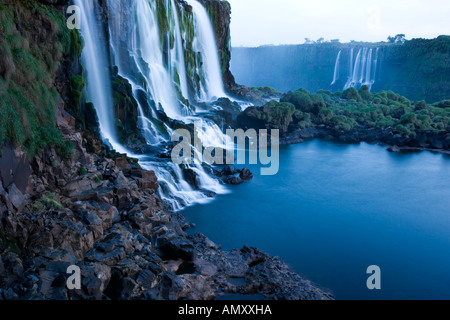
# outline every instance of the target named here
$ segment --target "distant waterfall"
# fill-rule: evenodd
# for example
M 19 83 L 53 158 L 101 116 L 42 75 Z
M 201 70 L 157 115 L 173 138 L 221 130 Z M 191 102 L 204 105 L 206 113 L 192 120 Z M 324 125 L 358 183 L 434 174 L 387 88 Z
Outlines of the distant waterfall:
M 333 78 L 333 82 L 332 80 L 331 86 L 333 86 L 339 78 L 340 68 L 340 59 L 342 50 L 340 50 L 337 57 L 335 65 L 334 73 Z
M 372 48 L 360 48 L 357 54 L 356 59 L 353 64 L 354 48 L 351 48 L 349 55 L 349 70 L 348 79 L 344 87 L 344 90 L 353 87 L 358 88 L 364 85 L 368 85 L 369 91 L 374 83 L 375 83 L 378 63 L 378 56 L 379 48 L 377 48 L 374 56 Z
M 100 9 L 95 1 L 75 0 L 75 4 L 81 8 L 82 24 L 81 33 L 85 43 L 82 54 L 87 77 L 87 100 L 93 102 L 99 119 L 102 137 L 108 140 L 116 151 L 138 158 L 142 167 L 149 170 L 154 170 L 159 180 L 160 188 L 158 192 L 165 202 L 177 210 L 195 203 L 209 201 L 207 194 L 211 191 L 219 194 L 229 192 L 216 179 L 207 174 L 201 163 L 194 163 L 190 169 L 196 174 L 198 190 L 194 188 L 185 181 L 183 171 L 179 166 L 169 160 L 157 158 L 153 155 L 133 154 L 116 140 L 112 87 L 110 70 L 115 66 L 119 75 L 127 80 L 131 84 L 132 92 L 138 106 L 138 124 L 142 135 L 149 145 L 162 148 L 169 141 L 173 131 L 159 114 L 163 113 L 168 117 L 187 124 L 202 122 L 198 133 L 204 145 L 225 145 L 226 137 L 213 121 L 195 116 L 195 107 L 186 105 L 183 101 L 190 100 L 184 57 L 183 35 L 180 28 L 179 10 L 184 10 L 176 0 L 166 0 L 162 2 L 143 0 L 105 0 L 108 13 L 109 47 L 107 41 L 108 37 L 102 34 L 103 28 L 98 20 Z M 195 33 L 196 50 L 203 58 L 203 65 L 195 76 L 201 79 L 205 94 L 204 101 L 209 101 L 216 97 L 226 97 L 224 90 L 213 30 L 205 9 L 196 1 L 192 0 L 195 26 L 191 26 Z M 165 12 L 170 29 L 161 37 L 158 12 Z
M 222 78 L 217 46 L 213 28 L 209 17 L 205 8 L 196 0 L 186 0 L 187 3 L 193 7 L 195 35 L 193 46 L 194 50 L 200 53 L 203 66 L 197 70 L 201 77 L 201 91 L 198 95 L 198 99 L 202 101 L 211 101 L 220 97 L 226 97 Z

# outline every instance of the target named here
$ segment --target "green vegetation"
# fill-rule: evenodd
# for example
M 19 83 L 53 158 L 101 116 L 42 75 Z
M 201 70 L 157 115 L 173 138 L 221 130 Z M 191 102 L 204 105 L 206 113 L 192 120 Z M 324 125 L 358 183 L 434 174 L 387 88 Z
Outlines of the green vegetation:
M 271 87 L 265 86 L 267 87 L 252 87 L 251 90 L 256 94 L 260 96 L 264 99 L 278 98 L 281 97 L 282 93 Z
M 269 123 L 273 126 L 283 128 L 287 128 L 291 121 L 296 109 L 293 104 L 289 103 L 280 103 L 275 101 L 271 101 L 264 106 L 264 111 L 258 110 L 256 112 L 256 117 L 260 120 L 262 120 Z
M 56 127 L 56 111 L 59 95 L 54 86 L 54 80 L 61 62 L 64 58 L 81 51 L 81 40 L 77 35 L 66 28 L 64 16 L 53 7 L 43 5 L 35 1 L 27 1 L 13 4 L 0 4 L 0 144 L 10 141 L 24 145 L 30 158 L 46 146 L 53 145 L 61 156 L 69 155 L 73 147 L 70 143 L 64 141 L 62 135 Z
M 7 252 L 11 252 L 15 253 L 19 255 L 21 254 L 21 251 L 16 240 L 11 238 L 7 236 L 2 228 L 0 228 L 0 255 L 1 255 Z
M 449 97 L 450 87 L 450 82 L 449 78 L 450 70 L 450 36 L 440 36 L 434 39 L 413 39 L 405 42 L 401 45 L 389 45 L 382 53 L 381 60 L 389 62 L 388 70 L 389 76 L 384 79 L 383 86 L 391 89 L 411 99 L 421 100 L 426 99 L 430 102 L 435 102 Z M 403 85 L 406 81 L 408 85 Z
M 80 176 L 87 175 L 88 173 L 87 169 L 83 166 L 80 166 L 78 169 L 78 173 Z
M 358 92 L 354 87 L 342 92 L 332 93 L 328 91 L 321 90 L 314 94 L 302 89 L 284 94 L 281 98 L 281 103 L 291 103 L 296 109 L 292 118 L 293 122 L 298 128 L 302 129 L 318 125 L 324 125 L 339 131 L 348 131 L 356 127 L 384 129 L 390 128 L 405 136 L 415 136 L 418 130 L 445 132 L 450 130 L 450 102 L 447 100 L 432 104 L 421 101 L 415 104 L 409 100 L 391 91 L 385 91 L 374 93 L 370 93 L 367 86 L 363 86 Z
M 45 192 L 45 194 L 39 200 L 35 201 L 32 205 L 32 210 L 35 212 L 43 212 L 47 210 L 64 210 L 64 208 L 59 201 L 59 199 L 57 195 L 51 192 Z

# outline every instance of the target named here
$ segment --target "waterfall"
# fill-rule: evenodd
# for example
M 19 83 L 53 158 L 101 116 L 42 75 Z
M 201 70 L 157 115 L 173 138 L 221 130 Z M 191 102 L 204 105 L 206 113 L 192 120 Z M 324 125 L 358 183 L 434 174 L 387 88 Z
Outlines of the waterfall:
M 333 86 L 339 78 L 340 60 L 340 58 L 342 50 L 340 50 L 337 56 L 337 57 L 335 65 L 334 73 L 333 78 L 333 82 L 332 80 L 331 86 Z
M 87 70 L 87 100 L 93 102 L 99 119 L 102 138 L 109 141 L 115 150 L 138 159 L 141 166 L 146 169 L 155 171 L 161 187 L 158 191 L 161 198 L 175 210 L 179 210 L 186 206 L 211 200 L 208 195 L 212 192 L 222 194 L 229 191 L 220 182 L 208 174 L 201 163 L 194 163 L 188 168 L 196 174 L 198 188 L 194 188 L 185 181 L 182 168 L 171 161 L 159 158 L 153 154 L 134 154 L 116 140 L 110 69 L 115 69 L 118 74 L 129 82 L 138 108 L 138 123 L 140 131 L 147 143 L 164 152 L 173 131 L 161 116 L 162 112 L 170 119 L 174 119 L 186 124 L 202 122 L 197 129 L 204 146 L 226 146 L 226 137 L 214 122 L 194 115 L 193 107 L 186 106 L 180 96 L 186 99 L 189 95 L 183 41 L 178 14 L 178 10 L 183 10 L 175 0 L 166 0 L 162 2 L 143 0 L 105 0 L 108 17 L 109 43 L 106 35 L 102 34 L 103 26 L 99 26 L 99 8 L 96 1 L 75 0 L 75 4 L 81 8 L 82 24 L 81 32 L 85 45 L 82 52 L 84 66 Z M 201 78 L 204 101 L 209 101 L 216 97 L 226 97 L 224 90 L 213 30 L 205 9 L 196 1 L 191 1 L 193 8 L 195 33 L 193 47 L 202 58 L 203 65 L 199 67 L 196 77 Z M 169 30 L 161 35 L 160 31 L 158 10 L 164 10 L 169 24 Z M 163 7 L 156 7 L 162 3 Z
M 372 76 L 371 71 L 373 61 L 372 60 L 372 54 L 373 50 L 371 48 L 368 53 L 366 64 L 365 78 L 364 85 L 370 85 L 372 80 Z
M 375 83 L 378 63 L 378 58 L 379 48 L 376 49 L 375 57 L 374 59 L 373 48 L 360 48 L 358 51 L 355 62 L 353 64 L 353 58 L 354 48 L 350 48 L 349 67 L 349 72 L 348 79 L 344 87 L 344 91 L 345 90 L 351 87 L 358 88 L 363 85 L 368 85 L 369 91 L 374 83 Z
M 170 18 L 174 21 L 174 32 L 175 44 L 174 49 L 171 50 L 171 57 L 172 61 L 171 68 L 171 74 L 175 74 L 175 71 L 178 76 L 179 84 L 181 93 L 185 98 L 189 98 L 188 89 L 186 69 L 184 55 L 181 32 L 177 8 L 175 4 L 174 0 L 171 0 L 171 9 L 170 11 L 172 14 Z
M 116 139 L 116 133 L 114 121 L 114 113 L 112 99 L 112 91 L 110 82 L 104 80 L 111 78 L 107 66 L 107 58 L 106 49 L 102 42 L 97 39 L 105 37 L 101 28 L 98 27 L 95 13 L 99 11 L 95 2 L 88 2 L 80 0 L 75 0 L 75 4 L 80 8 L 81 24 L 81 33 L 84 39 L 85 45 L 82 55 L 82 61 L 87 71 L 87 87 L 88 101 L 92 102 L 95 106 L 99 122 L 100 131 L 103 139 L 108 141 L 114 146 L 118 146 Z
M 353 60 L 354 52 L 354 48 L 351 48 L 349 56 L 349 68 L 348 79 L 351 80 L 353 76 Z
M 368 50 L 367 48 L 363 48 L 363 50 L 361 58 L 361 65 L 360 63 L 361 68 L 359 74 L 359 80 L 360 81 L 356 82 L 360 84 L 363 83 L 365 74 L 365 69 L 367 65 L 367 54 Z
M 201 101 L 211 101 L 221 97 L 226 97 L 222 78 L 217 46 L 212 25 L 206 10 L 197 0 L 185 0 L 193 9 L 195 37 L 194 35 L 193 47 L 194 51 L 199 52 L 201 56 L 201 65 L 197 65 L 197 71 L 201 79 L 201 88 L 197 98 Z

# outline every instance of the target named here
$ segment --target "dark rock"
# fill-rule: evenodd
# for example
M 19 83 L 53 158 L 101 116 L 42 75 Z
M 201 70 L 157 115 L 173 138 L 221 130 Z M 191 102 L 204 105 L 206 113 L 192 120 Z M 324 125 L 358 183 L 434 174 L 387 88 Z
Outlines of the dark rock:
M 19 295 L 10 288 L 5 291 L 3 291 L 3 296 L 4 300 L 15 300 L 19 299 Z
M 243 168 L 240 173 L 239 177 L 244 181 L 247 181 L 252 179 L 253 177 L 253 175 L 249 169 L 245 168 Z
M 233 176 L 227 176 L 222 179 L 222 180 L 224 183 L 232 185 L 238 185 L 243 183 L 245 181 L 240 178 L 241 177 Z
M 162 255 L 163 259 L 167 260 L 174 259 L 182 259 L 188 261 L 192 261 L 194 258 L 194 247 L 192 243 L 187 239 L 176 235 L 172 233 L 167 233 L 162 235 L 157 238 L 157 247 Z
M 0 178 L 2 179 L 4 188 L 8 188 L 13 183 L 21 193 L 25 194 L 27 190 L 29 182 L 29 178 L 31 174 L 31 168 L 29 163 L 28 158 L 23 148 L 16 147 L 11 144 L 4 145 L 1 153 L 0 162 Z
M 101 300 L 103 293 L 101 289 L 103 284 L 101 280 L 97 277 L 93 275 L 92 275 L 88 277 L 84 279 L 83 278 L 82 285 L 85 289 L 88 295 L 93 297 L 93 298 L 97 300 Z
M 126 156 L 122 156 L 115 159 L 115 163 L 119 170 L 122 171 L 127 170 L 131 170 L 131 167 Z
M 239 171 L 239 170 L 235 168 L 236 167 L 230 165 L 226 165 L 221 171 L 219 176 L 225 176 L 234 175 L 240 172 Z
M 111 266 L 117 263 L 118 261 L 123 259 L 126 255 L 125 251 L 122 247 L 118 247 L 108 252 L 101 252 L 95 249 L 88 252 L 85 257 L 86 260 L 96 262 L 100 262 L 106 265 Z
M 390 148 L 389 146 L 387 150 L 390 152 L 400 152 L 400 148 L 397 146 L 391 146 Z
M 155 274 L 149 270 L 145 269 L 140 271 L 138 276 L 136 280 L 137 284 L 145 289 L 149 289 L 156 278 Z
M 15 185 L 13 182 L 8 188 L 8 193 L 9 199 L 13 205 L 17 210 L 21 210 L 24 204 L 24 200 L 25 200 L 24 196 L 21 192 Z
M 174 274 L 169 272 L 166 272 L 160 275 L 160 280 L 157 285 L 157 286 L 145 292 L 144 297 L 145 299 L 156 300 L 178 300 L 179 295 L 183 288 L 183 282 L 179 277 Z
M 144 189 L 148 189 L 152 190 L 151 194 L 152 193 L 156 192 L 159 187 L 159 184 L 158 184 L 156 175 L 154 171 L 149 171 L 137 168 L 133 168 L 131 172 L 131 175 L 136 178 L 135 179 L 137 182 L 139 188 Z
M 183 176 L 187 183 L 196 189 L 199 189 L 199 182 L 197 178 L 197 173 L 196 175 L 195 171 L 190 168 L 183 168 Z
M 0 255 L 0 280 L 3 275 L 5 271 L 4 265 L 2 259 Z

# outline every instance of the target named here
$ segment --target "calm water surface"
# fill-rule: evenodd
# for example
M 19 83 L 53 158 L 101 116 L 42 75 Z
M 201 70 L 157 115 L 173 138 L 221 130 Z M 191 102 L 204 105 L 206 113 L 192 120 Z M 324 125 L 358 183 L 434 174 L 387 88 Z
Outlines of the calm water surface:
M 301 144 L 283 147 L 280 151 L 280 172 L 274 176 L 260 176 L 258 166 L 248 166 L 255 175 L 253 180 L 240 186 L 230 187 L 231 194 L 219 196 L 211 203 L 188 208 L 183 212 L 197 227 L 189 232 L 202 232 L 225 249 L 240 248 L 245 244 L 257 247 L 273 255 L 280 256 L 298 272 L 323 287 L 330 289 L 338 299 L 450 299 L 450 156 L 428 152 L 397 154 L 387 152 L 385 147 L 365 144 L 355 145 L 343 145 L 315 140 Z M 378 265 L 381 269 L 381 291 L 371 291 L 366 288 L 367 268 L 371 265 Z

